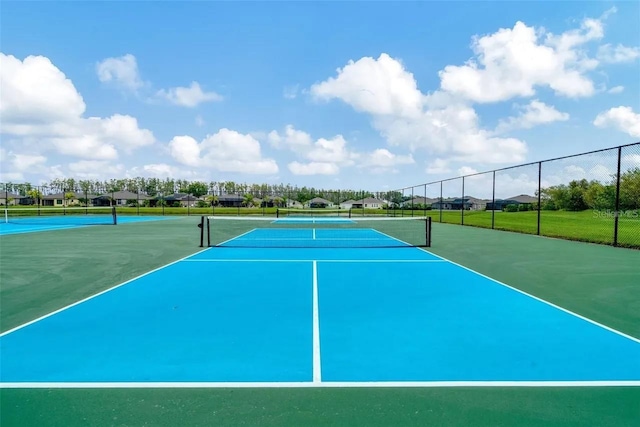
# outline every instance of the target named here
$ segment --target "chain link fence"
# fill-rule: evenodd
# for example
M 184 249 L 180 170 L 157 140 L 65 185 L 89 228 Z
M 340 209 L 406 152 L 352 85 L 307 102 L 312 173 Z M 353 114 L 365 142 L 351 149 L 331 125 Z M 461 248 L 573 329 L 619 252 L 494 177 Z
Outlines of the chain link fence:
M 608 149 L 600 150 L 433 182 L 410 187 L 414 192 L 422 186 L 425 199 L 430 203 L 423 211 L 436 222 L 473 226 L 552 237 L 640 249 L 640 142 Z

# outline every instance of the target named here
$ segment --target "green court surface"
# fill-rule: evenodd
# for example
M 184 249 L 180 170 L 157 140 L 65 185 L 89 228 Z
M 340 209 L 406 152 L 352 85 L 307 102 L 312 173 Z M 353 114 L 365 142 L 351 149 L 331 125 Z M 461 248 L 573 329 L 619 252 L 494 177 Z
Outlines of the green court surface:
M 166 425 L 267 426 L 321 425 L 332 426 L 471 426 L 635 426 L 640 420 L 640 387 L 448 387 L 444 388 L 379 388 L 163 389 L 0 389 L 0 424 L 4 426 Z M 0 330 L 5 331 L 200 250 L 196 217 L 165 221 L 93 227 L 6 236 L 0 237 Z M 434 224 L 432 252 L 493 278 L 632 336 L 640 339 L 640 251 L 447 224 Z M 246 271 L 237 280 L 273 280 Z

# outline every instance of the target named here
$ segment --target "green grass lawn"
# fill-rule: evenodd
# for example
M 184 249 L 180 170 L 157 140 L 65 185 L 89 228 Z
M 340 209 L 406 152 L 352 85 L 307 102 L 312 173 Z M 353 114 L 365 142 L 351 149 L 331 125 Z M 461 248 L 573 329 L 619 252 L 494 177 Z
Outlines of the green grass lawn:
M 614 233 L 614 217 L 598 216 L 592 209 L 578 212 L 562 211 L 541 211 L 540 222 L 540 235 L 596 243 L 612 244 Z M 537 234 L 537 211 L 513 212 L 502 212 L 496 211 L 494 229 L 533 234 Z M 640 218 L 620 217 L 619 224 L 618 244 L 625 247 L 640 248 Z M 464 211 L 464 225 L 492 228 L 492 211 Z M 442 217 L 439 211 L 427 211 L 427 215 L 431 216 L 434 221 L 459 225 L 462 221 L 460 211 L 442 211 Z

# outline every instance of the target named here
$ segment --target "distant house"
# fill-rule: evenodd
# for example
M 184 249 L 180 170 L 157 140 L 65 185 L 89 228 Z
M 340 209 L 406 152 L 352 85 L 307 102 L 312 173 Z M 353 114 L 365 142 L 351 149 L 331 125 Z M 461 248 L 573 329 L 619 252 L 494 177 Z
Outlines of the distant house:
M 80 204 L 85 205 L 93 205 L 93 200 L 96 196 L 92 194 L 86 194 L 82 192 L 74 192 L 70 191 L 68 192 L 63 192 L 46 195 L 42 196 L 42 206 L 63 206 Z M 70 197 L 67 200 L 67 195 Z
M 339 206 L 342 209 L 351 209 L 354 203 L 356 203 L 356 201 L 350 199 L 346 201 L 340 203 Z
M 370 209 L 382 209 L 387 203 L 382 200 L 374 198 L 365 198 L 360 200 L 354 201 L 352 204 L 352 209 L 361 209 L 365 208 Z
M 522 194 L 517 196 L 511 197 L 504 199 L 496 199 L 495 202 L 489 202 L 485 205 L 487 210 L 504 210 L 506 206 L 511 205 L 531 205 L 538 202 L 538 198 L 527 195 Z
M 128 201 L 138 201 L 149 200 L 153 198 L 143 193 L 135 193 L 128 191 L 118 191 L 111 193 L 106 193 L 92 198 L 91 200 L 94 206 L 126 206 Z
M 167 196 L 163 198 L 168 204 L 173 204 L 177 202 L 183 207 L 188 207 L 186 206 L 194 207 L 197 202 L 204 200 L 201 198 L 199 198 L 193 195 L 188 194 L 184 193 L 175 193 L 175 194 Z
M 301 209 L 304 207 L 302 203 L 296 200 L 294 200 L 288 199 L 286 205 L 287 203 L 287 208 L 290 208 Z
M 425 205 L 429 206 L 438 201 L 438 199 L 436 198 L 426 198 L 421 196 L 417 196 L 412 199 L 409 200 L 404 202 L 403 205 L 405 207 L 409 207 L 419 205 Z
M 219 196 L 218 197 L 218 204 L 223 207 L 240 207 L 243 205 L 244 199 L 242 196 L 235 194 L 224 194 Z
M 474 197 L 468 196 L 470 197 L 458 198 L 450 198 L 439 200 L 437 200 L 431 204 L 432 210 L 485 210 L 488 201 L 484 199 L 479 199 Z
M 21 203 L 23 199 L 27 198 L 29 197 L 22 196 L 18 194 L 9 192 L 3 192 L 5 191 L 1 192 L 0 193 L 0 204 L 5 205 L 12 205 L 23 204 L 25 203 Z
M 333 207 L 333 203 L 328 200 L 327 200 L 323 198 L 317 197 L 312 199 L 307 202 L 308 207 L 313 208 L 322 208 Z

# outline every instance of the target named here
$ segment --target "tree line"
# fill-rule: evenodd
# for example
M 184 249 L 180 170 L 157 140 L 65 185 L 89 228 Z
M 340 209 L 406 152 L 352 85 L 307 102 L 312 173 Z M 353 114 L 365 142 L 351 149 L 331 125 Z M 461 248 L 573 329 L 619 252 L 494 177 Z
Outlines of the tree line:
M 47 194 L 65 193 L 65 197 L 72 198 L 71 192 L 87 195 L 99 195 L 125 191 L 161 198 L 178 193 L 190 194 L 196 197 L 209 196 L 205 198 L 210 202 L 216 201 L 222 194 L 235 194 L 241 196 L 250 204 L 254 198 L 265 200 L 276 199 L 305 203 L 314 198 L 321 197 L 335 204 L 341 203 L 347 200 L 359 200 L 370 197 L 388 201 L 391 206 L 398 206 L 412 198 L 400 191 L 371 192 L 362 190 L 322 189 L 307 186 L 300 187 L 289 184 L 257 184 L 237 183 L 233 181 L 213 181 L 209 182 L 137 177 L 128 179 L 96 180 L 55 179 L 40 186 L 35 186 L 29 183 L 14 184 L 9 182 L 1 185 L 0 190 L 38 199 Z M 573 180 L 568 183 L 542 188 L 540 192 L 542 210 L 564 210 L 577 211 L 589 209 L 615 209 L 617 180 L 614 175 L 608 182 L 581 180 Z M 622 173 L 620 177 L 619 206 L 620 210 L 629 210 L 640 209 L 640 168 L 635 168 Z
M 224 194 L 232 194 L 262 199 L 278 198 L 305 203 L 314 198 L 320 197 L 337 204 L 351 199 L 355 200 L 371 197 L 387 200 L 398 199 L 398 192 L 373 192 L 361 190 L 325 189 L 304 186 L 300 187 L 289 184 L 255 184 L 239 183 L 232 181 L 213 181 L 209 182 L 180 180 L 168 178 L 164 179 L 139 177 L 135 178 L 103 180 L 78 180 L 71 178 L 58 178 L 38 186 L 27 183 L 3 183 L 0 190 L 38 199 L 45 195 L 61 193 L 68 194 L 74 193 L 82 195 L 106 195 L 120 191 L 127 191 L 160 198 L 178 193 L 189 194 L 197 197 L 210 196 L 211 201 Z
M 568 185 L 563 184 L 541 189 L 541 208 L 547 210 L 560 210 L 579 211 L 588 209 L 607 210 L 614 210 L 616 206 L 616 193 L 617 181 L 614 176 L 609 183 L 602 183 L 598 181 L 576 180 L 571 181 Z M 619 210 L 631 210 L 640 209 L 640 168 L 635 168 L 620 174 Z

